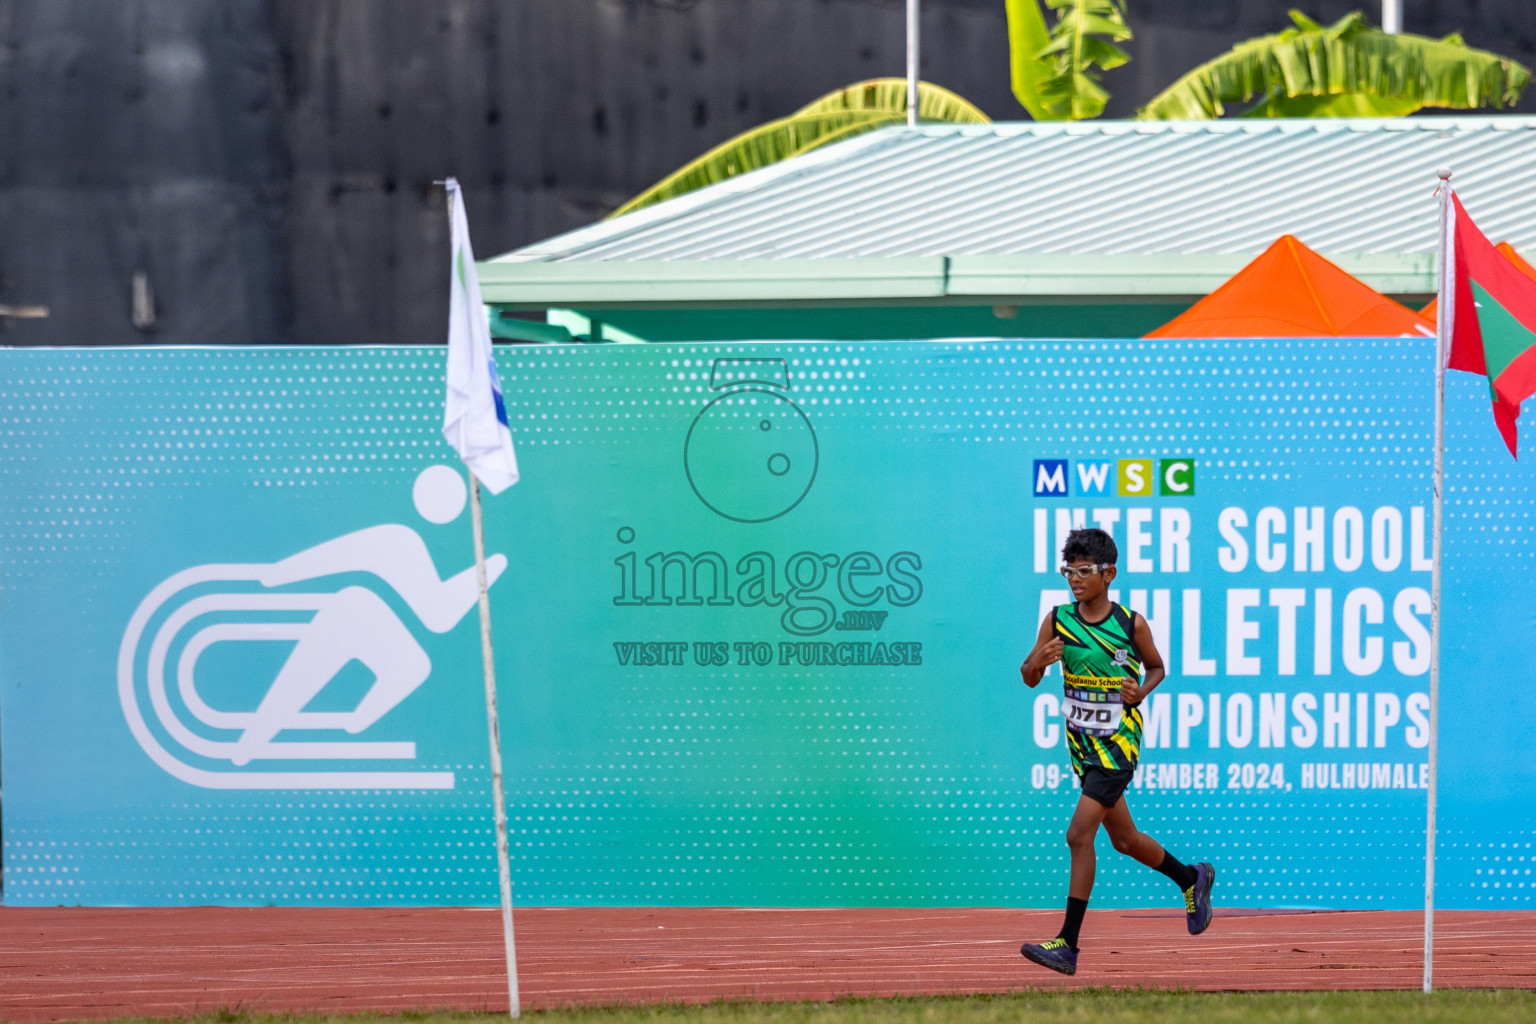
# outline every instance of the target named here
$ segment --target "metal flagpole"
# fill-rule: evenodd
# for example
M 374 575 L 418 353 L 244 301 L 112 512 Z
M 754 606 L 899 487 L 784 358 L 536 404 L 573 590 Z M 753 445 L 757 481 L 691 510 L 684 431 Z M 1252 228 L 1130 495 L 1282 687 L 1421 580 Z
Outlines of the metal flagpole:
M 486 706 L 488 721 L 497 860 L 501 911 L 509 995 L 509 1014 L 513 1019 L 521 1016 L 512 915 L 512 901 L 506 813 L 493 658 L 480 485 L 472 470 L 469 475 L 475 563 L 479 588 L 479 609 Z
M 907 0 L 907 126 L 913 128 L 917 127 L 919 102 L 918 93 L 919 69 L 920 23 L 919 18 L 920 0 Z
M 1382 8 L 1381 27 L 1384 32 L 1390 34 L 1400 34 L 1402 30 L 1402 0 L 1382 0 Z
M 1440 651 L 1442 521 L 1444 463 L 1444 403 L 1445 371 L 1454 321 L 1454 302 L 1453 207 L 1451 203 L 1450 168 L 1441 167 L 1437 172 L 1440 182 L 1437 192 L 1440 203 L 1439 283 L 1435 360 L 1435 396 L 1430 661 L 1429 670 L 1429 716 L 1425 875 L 1425 911 L 1423 965 L 1423 992 L 1433 992 L 1433 935 L 1437 773 L 1438 703 Z

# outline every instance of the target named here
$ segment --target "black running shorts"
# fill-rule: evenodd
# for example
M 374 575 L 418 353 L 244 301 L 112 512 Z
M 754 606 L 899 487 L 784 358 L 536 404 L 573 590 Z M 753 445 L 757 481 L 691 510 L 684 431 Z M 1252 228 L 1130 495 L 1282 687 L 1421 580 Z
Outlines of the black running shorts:
M 1115 806 L 1131 783 L 1134 775 L 1134 769 L 1108 769 L 1091 765 L 1086 765 L 1081 778 L 1082 795 L 1090 798 L 1108 808 Z

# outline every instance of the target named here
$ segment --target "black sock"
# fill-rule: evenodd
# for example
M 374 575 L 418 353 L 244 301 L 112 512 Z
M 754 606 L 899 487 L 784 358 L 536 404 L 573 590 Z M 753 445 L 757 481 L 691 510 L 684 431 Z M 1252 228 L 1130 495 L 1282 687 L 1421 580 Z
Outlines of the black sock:
M 1175 882 L 1181 890 L 1186 890 L 1195 885 L 1198 876 L 1195 869 L 1182 863 L 1165 851 L 1164 858 L 1161 864 L 1155 869 Z
M 1078 944 L 1079 931 L 1088 905 L 1088 901 L 1068 896 L 1066 903 L 1066 912 L 1064 922 L 1058 937 L 1065 939 L 1068 945 L 1075 950 Z

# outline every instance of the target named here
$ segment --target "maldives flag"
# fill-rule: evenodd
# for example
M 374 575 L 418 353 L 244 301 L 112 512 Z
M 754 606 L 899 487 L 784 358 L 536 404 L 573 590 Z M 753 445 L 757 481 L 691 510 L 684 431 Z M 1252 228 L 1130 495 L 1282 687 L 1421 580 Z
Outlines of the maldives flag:
M 1513 456 L 1517 450 L 1517 426 L 1521 402 L 1536 391 L 1536 281 L 1523 273 L 1482 234 L 1453 191 L 1450 232 L 1452 242 L 1451 281 L 1442 283 L 1442 296 L 1448 289 L 1453 301 L 1441 301 L 1439 315 L 1451 318 L 1449 368 L 1481 374 L 1489 378 L 1495 424 Z

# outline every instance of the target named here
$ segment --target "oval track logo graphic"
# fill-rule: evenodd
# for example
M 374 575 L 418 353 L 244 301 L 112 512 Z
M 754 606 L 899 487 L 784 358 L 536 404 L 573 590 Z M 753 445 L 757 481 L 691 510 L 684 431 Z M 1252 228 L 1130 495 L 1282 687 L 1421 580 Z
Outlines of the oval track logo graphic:
M 180 571 L 153 588 L 133 614 L 119 648 L 118 691 L 125 717 L 137 743 L 165 771 L 184 782 L 212 789 L 452 789 L 453 772 L 396 769 L 417 757 L 414 741 L 369 739 L 369 730 L 429 680 L 434 667 L 421 639 L 450 631 L 475 605 L 479 591 L 473 566 L 441 579 L 425 541 L 413 527 L 388 522 L 335 537 L 273 563 L 205 564 Z M 413 501 L 422 519 L 442 525 L 458 517 L 465 504 L 464 480 L 450 467 L 433 465 L 417 476 Z M 229 677 L 254 674 L 241 668 L 263 663 L 260 648 L 279 652 L 270 675 L 243 680 L 248 696 L 242 707 Z M 507 566 L 504 554 L 487 558 L 487 580 L 494 582 Z M 327 702 L 325 691 L 345 690 L 348 672 L 367 683 Z M 344 771 L 321 766 L 345 762 Z

